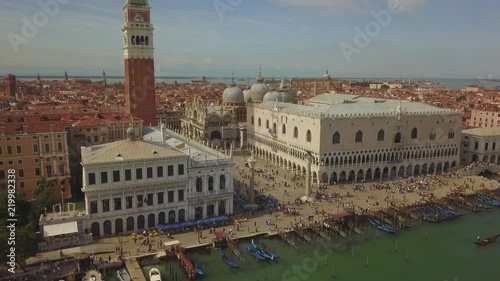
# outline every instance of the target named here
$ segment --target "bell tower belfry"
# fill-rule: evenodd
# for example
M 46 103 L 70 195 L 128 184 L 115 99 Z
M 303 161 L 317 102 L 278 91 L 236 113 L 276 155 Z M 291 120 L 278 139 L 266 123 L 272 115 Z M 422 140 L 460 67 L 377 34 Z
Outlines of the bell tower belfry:
M 153 26 L 150 21 L 150 6 L 148 0 L 126 0 L 124 11 L 125 22 L 122 28 L 123 37 L 125 68 L 125 89 L 126 111 L 130 114 L 143 120 L 145 125 L 150 125 L 154 126 L 157 124 L 156 111 L 155 80 L 154 65 Z

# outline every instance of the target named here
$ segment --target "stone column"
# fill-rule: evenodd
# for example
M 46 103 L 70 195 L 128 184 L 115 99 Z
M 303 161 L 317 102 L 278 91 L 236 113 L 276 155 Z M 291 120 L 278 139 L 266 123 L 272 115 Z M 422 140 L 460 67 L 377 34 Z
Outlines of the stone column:
M 255 203 L 255 193 L 254 189 L 255 175 L 255 166 L 257 162 L 257 161 L 254 157 L 253 150 L 251 156 L 248 160 L 249 165 L 251 170 L 251 176 L 249 188 L 249 204 L 252 205 Z
M 240 149 L 241 149 L 243 148 L 245 143 L 243 130 L 241 130 L 240 133 Z
M 90 213 L 90 201 L 89 201 L 87 196 L 85 196 L 85 201 L 86 211 L 86 215 L 89 215 Z
M 310 197 L 311 189 L 311 168 L 312 156 L 308 155 L 309 156 L 306 156 L 307 165 L 306 170 L 306 188 L 305 195 L 306 197 Z
M 97 199 L 97 213 L 102 214 L 103 212 L 103 210 L 102 199 L 100 195 Z

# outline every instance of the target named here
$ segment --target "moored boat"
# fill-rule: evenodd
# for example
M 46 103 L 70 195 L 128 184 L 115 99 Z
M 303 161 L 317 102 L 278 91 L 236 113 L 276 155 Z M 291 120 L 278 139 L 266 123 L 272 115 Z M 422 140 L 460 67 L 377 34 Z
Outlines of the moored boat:
M 389 233 L 397 233 L 397 230 L 394 229 L 384 224 L 383 224 L 377 220 L 376 219 L 368 218 L 369 222 L 374 226 L 383 231 Z
M 190 259 L 189 260 L 194 267 L 195 271 L 197 275 L 203 276 L 204 274 L 203 270 L 200 268 L 196 262 Z
M 251 241 L 253 242 L 251 242 L 256 252 L 257 252 L 262 256 L 267 259 L 273 259 L 275 258 L 271 255 L 267 253 L 261 249 L 255 244 L 253 240 Z
M 254 249 L 253 249 L 248 245 L 247 244 L 245 245 L 249 253 L 253 256 L 259 260 L 265 260 L 265 258 L 258 252 Z
M 220 254 L 226 264 L 234 268 L 238 267 L 238 264 L 230 259 L 226 256 L 222 249 L 220 249 Z
M 89 270 L 85 275 L 83 279 L 81 280 L 86 281 L 103 281 L 101 273 L 95 270 Z
M 149 275 L 150 281 L 161 281 L 161 274 L 159 270 L 160 269 L 154 268 L 153 268 L 149 271 Z
M 129 281 L 131 280 L 130 276 L 127 271 L 126 269 L 119 269 L 117 272 L 118 279 L 121 281 Z
M 263 243 L 262 244 L 263 250 L 268 254 L 272 256 L 274 258 L 279 258 L 279 255 L 275 252 L 273 251 Z

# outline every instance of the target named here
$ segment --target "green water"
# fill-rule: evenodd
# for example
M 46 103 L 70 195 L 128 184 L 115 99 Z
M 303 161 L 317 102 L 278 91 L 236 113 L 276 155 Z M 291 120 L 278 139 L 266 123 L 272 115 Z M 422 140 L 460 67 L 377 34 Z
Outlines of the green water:
M 484 238 L 500 233 L 500 210 L 491 210 L 481 213 L 469 214 L 453 220 L 436 224 L 424 223 L 393 235 L 383 233 L 367 226 L 361 229 L 369 233 L 369 239 L 360 239 L 351 246 L 341 243 L 339 238 L 327 240 L 311 234 L 315 243 L 302 242 L 298 237 L 294 238 L 300 249 L 296 249 L 275 238 L 262 240 L 281 257 L 275 261 L 255 261 L 249 254 L 244 246 L 247 241 L 240 241 L 239 248 L 246 259 L 246 263 L 238 262 L 240 267 L 236 269 L 228 267 L 222 260 L 218 250 L 200 250 L 188 252 L 188 256 L 200 264 L 206 275 L 198 279 L 209 281 L 227 281 L 231 280 L 246 281 L 289 281 L 312 280 L 386 281 L 500 281 L 500 241 L 483 247 L 477 247 L 473 243 L 478 235 Z M 188 280 L 187 276 L 180 268 L 176 260 L 163 261 L 157 266 L 162 272 L 163 280 L 176 280 L 181 281 Z M 143 267 L 146 277 L 151 266 Z M 326 246 L 320 246 L 319 240 L 324 241 Z M 228 255 L 236 261 L 233 255 L 226 251 Z

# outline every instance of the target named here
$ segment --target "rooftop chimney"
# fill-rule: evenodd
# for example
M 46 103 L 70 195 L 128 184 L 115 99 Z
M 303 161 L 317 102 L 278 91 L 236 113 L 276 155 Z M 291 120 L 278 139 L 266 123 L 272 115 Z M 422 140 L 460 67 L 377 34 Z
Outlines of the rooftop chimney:
M 3 135 L 1 136 L 5 135 L 5 127 L 1 126 L 3 127 L 0 127 L 0 135 Z
M 26 134 L 28 133 L 28 126 L 27 125 L 23 125 L 23 133 Z
M 53 132 L 54 132 L 54 124 L 50 124 L 49 127 L 50 127 L 50 131 Z
M 161 141 L 162 143 L 165 142 L 165 137 L 164 133 L 165 129 L 165 126 L 162 122 L 160 127 L 161 133 Z

